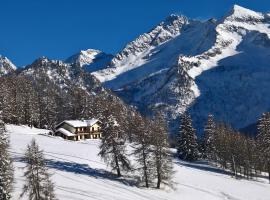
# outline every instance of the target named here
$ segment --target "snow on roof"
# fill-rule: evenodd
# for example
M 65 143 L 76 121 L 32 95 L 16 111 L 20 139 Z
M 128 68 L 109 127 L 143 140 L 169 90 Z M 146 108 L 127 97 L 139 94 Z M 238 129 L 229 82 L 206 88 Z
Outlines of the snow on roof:
M 58 132 L 59 132 L 67 136 L 74 136 L 76 135 L 67 130 L 63 128 L 60 128 L 55 131 Z
M 84 127 L 91 126 L 97 123 L 98 122 L 100 121 L 97 119 L 91 119 L 89 120 L 66 120 L 61 123 L 62 125 L 62 123 L 66 123 L 74 127 Z

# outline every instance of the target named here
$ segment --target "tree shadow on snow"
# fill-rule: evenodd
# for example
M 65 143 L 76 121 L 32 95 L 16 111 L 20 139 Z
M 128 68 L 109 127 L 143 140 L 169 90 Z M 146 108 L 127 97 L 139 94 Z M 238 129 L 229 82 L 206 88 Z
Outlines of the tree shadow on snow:
M 106 179 L 112 181 L 116 181 L 125 185 L 132 186 L 138 186 L 138 179 L 137 177 L 130 179 L 132 178 L 126 177 L 119 177 L 112 173 L 102 169 L 91 168 L 88 164 L 84 164 L 73 162 L 66 161 L 62 161 L 50 159 L 46 159 L 46 163 L 48 168 L 51 169 L 55 169 L 59 171 L 63 171 L 72 173 L 80 175 L 83 175 L 91 177 L 98 179 Z M 22 157 L 15 157 L 14 160 L 16 162 L 21 162 L 25 163 L 25 159 Z
M 206 161 L 201 161 L 189 162 L 181 160 L 175 160 L 175 163 L 179 165 L 187 167 L 192 168 L 199 170 L 215 173 L 221 174 L 224 175 L 228 175 L 232 176 L 234 174 L 228 171 L 224 171 L 226 170 L 213 166 L 212 166 Z

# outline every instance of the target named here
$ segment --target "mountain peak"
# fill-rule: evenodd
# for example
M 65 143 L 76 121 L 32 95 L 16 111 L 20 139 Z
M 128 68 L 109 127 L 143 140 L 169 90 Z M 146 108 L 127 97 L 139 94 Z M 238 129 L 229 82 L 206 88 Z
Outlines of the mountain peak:
M 182 15 L 172 14 L 170 15 L 166 18 L 165 19 L 161 24 L 162 25 L 169 26 L 174 24 L 176 23 L 180 24 L 179 23 L 183 24 L 188 21 L 187 17 L 186 17 Z
M 172 14 L 170 15 L 169 16 L 165 18 L 164 22 L 171 22 L 177 20 L 187 19 L 188 18 L 182 15 Z
M 245 20 L 254 21 L 262 20 L 264 17 L 262 13 L 253 11 L 253 10 L 248 9 L 238 5 L 234 5 L 231 10 L 229 14 L 226 18 L 227 19 L 239 21 Z
M 65 60 L 65 62 L 79 65 L 81 67 L 91 64 L 93 61 L 98 55 L 104 53 L 98 50 L 92 49 L 88 49 L 86 50 L 82 50 L 79 52 L 71 56 Z
M 4 74 L 4 75 L 7 74 L 8 74 L 15 71 L 16 69 L 16 67 L 7 57 L 0 55 L 0 76 Z
M 114 57 L 110 54 L 107 54 L 99 50 L 92 49 L 88 49 L 86 50 L 82 50 L 79 52 L 71 56 L 64 61 L 67 63 L 74 64 L 80 67 L 83 67 L 87 72 L 91 72 L 99 70 L 104 68 L 108 66 L 111 61 L 111 59 Z
M 96 55 L 103 52 L 99 51 L 101 50 L 91 49 L 87 49 L 85 50 L 81 50 L 79 53 L 79 54 L 84 55 L 91 55 L 95 54 Z
M 236 4 L 234 4 L 232 8 L 232 10 L 237 11 L 249 11 L 247 12 L 252 11 L 248 9 Z
M 13 68 L 15 71 L 16 69 L 16 67 L 7 57 L 0 55 L 0 65 L 3 65 L 3 63 L 6 63 L 10 65 L 12 69 Z

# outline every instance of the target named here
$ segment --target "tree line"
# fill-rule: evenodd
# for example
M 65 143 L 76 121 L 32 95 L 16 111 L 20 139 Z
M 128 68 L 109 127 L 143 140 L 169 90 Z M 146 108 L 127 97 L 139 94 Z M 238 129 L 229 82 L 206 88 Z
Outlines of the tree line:
M 121 114 L 125 115 L 128 109 L 120 99 L 108 91 L 99 92 L 98 94 L 72 84 L 68 87 L 64 89 L 45 76 L 36 81 L 25 76 L 6 76 L 4 77 L 0 77 L 0 111 L 2 115 L 2 119 L 5 123 L 16 124 L 27 124 L 39 128 L 53 129 L 55 125 L 64 120 L 75 119 L 86 119 L 93 116 L 100 117 L 105 110 L 105 105 L 112 102 L 121 109 Z
M 195 129 L 192 126 L 192 121 L 189 114 L 183 114 L 181 122 L 180 131 L 178 135 L 176 146 L 177 150 L 177 156 L 181 159 L 189 161 L 194 161 L 200 158 L 205 159 L 217 165 L 218 166 L 231 171 L 234 175 L 236 177 L 244 176 L 249 179 L 252 178 L 262 172 L 268 172 L 269 176 L 269 183 L 270 181 L 270 113 L 264 113 L 259 120 L 257 127 L 257 133 L 256 137 L 248 136 L 234 129 L 229 125 L 222 122 L 216 122 L 213 115 L 210 114 L 204 129 L 204 136 L 201 143 L 197 138 Z

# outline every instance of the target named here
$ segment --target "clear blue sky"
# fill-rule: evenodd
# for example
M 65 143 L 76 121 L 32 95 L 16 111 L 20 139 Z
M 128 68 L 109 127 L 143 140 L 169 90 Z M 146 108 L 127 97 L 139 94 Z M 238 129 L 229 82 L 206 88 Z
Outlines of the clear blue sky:
M 270 11 L 270 0 L 0 0 L 1 9 L 0 16 L 1 21 L 0 42 L 0 54 L 8 57 L 18 66 L 29 64 L 35 59 L 43 55 L 55 59 L 62 59 L 82 49 L 92 48 L 97 49 L 114 54 L 123 48 L 127 42 L 131 41 L 140 34 L 145 32 L 161 21 L 167 16 L 173 13 L 185 15 L 192 18 L 205 19 L 213 17 L 218 18 L 224 15 L 231 8 L 234 3 L 258 11 Z

